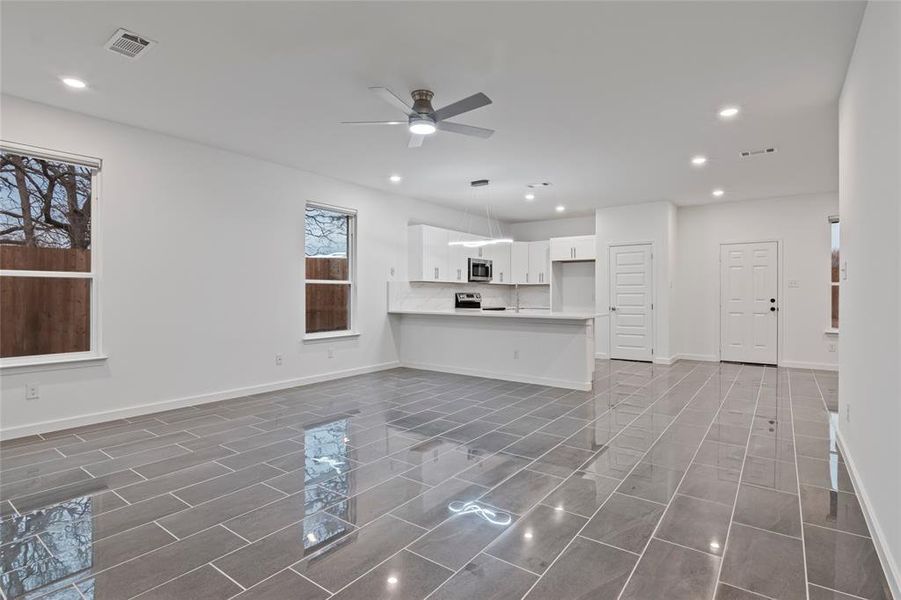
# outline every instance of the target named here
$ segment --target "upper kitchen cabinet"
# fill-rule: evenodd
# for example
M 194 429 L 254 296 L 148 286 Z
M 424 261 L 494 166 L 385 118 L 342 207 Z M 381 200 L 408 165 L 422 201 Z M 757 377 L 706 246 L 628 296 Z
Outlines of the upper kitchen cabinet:
M 511 283 L 518 284 L 549 284 L 549 245 L 547 241 L 537 241 L 533 242 L 513 242 L 511 250 Z
M 577 236 L 554 238 L 550 239 L 550 261 L 583 261 L 596 259 L 596 253 L 595 236 L 592 235 L 588 236 Z
M 550 284 L 550 279 L 549 274 L 550 270 L 549 251 L 549 241 L 535 241 L 529 243 L 529 267 L 527 283 L 538 284 Z
M 512 244 L 495 244 L 483 247 L 483 257 L 492 261 L 492 279 L 491 283 L 504 284 L 509 284 L 512 282 L 511 263 Z
M 408 229 L 408 258 L 409 280 L 414 281 L 455 281 L 456 270 L 451 271 L 450 262 L 450 234 L 448 230 L 426 225 L 410 225 Z

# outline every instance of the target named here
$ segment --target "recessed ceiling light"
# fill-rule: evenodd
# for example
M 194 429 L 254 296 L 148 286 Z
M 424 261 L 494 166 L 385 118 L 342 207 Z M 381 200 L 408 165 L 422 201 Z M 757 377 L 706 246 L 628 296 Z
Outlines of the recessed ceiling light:
M 719 550 L 721 546 L 718 542 L 714 541 L 711 541 L 709 545 L 712 550 Z
M 565 206 L 561 205 L 559 205 L 555 207 L 556 212 L 564 212 L 565 210 Z
M 393 183 L 399 183 L 402 181 L 402 177 L 400 175 L 394 174 L 389 177 L 389 181 Z
M 533 533 L 529 531 L 528 531 L 524 533 L 523 537 L 526 539 L 532 539 L 533 537 Z
M 71 88 L 78 89 L 83 89 L 87 87 L 87 85 L 84 81 L 77 78 L 71 77 L 62 77 L 61 79 L 64 84 Z
M 721 118 L 728 119 L 733 118 L 739 114 L 740 110 L 737 106 L 729 106 L 725 107 L 719 111 L 719 115 Z
M 525 195 L 525 199 L 529 201 L 531 201 L 535 199 L 535 195 L 531 193 L 529 193 Z
M 398 582 L 398 578 L 394 576 L 391 576 L 387 578 L 387 582 L 392 585 L 397 583 Z
M 714 189 L 711 194 L 715 197 L 722 197 L 725 193 L 723 189 Z
M 693 157 L 692 156 L 691 163 L 696 166 L 700 166 L 704 165 L 707 161 L 706 157 L 702 155 L 698 155 Z

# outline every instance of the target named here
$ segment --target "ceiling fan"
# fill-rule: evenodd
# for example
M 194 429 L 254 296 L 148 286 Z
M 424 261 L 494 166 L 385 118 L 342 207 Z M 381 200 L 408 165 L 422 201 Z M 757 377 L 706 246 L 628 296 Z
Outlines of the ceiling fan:
M 411 134 L 408 146 L 412 148 L 421 146 L 425 137 L 439 130 L 484 138 L 490 137 L 494 130 L 450 122 L 446 120 L 493 103 L 485 94 L 480 92 L 437 110 L 432 107 L 431 100 L 434 95 L 432 91 L 423 89 L 414 90 L 411 95 L 413 101 L 412 106 L 384 87 L 370 87 L 371 91 L 393 106 L 403 111 L 407 117 L 407 121 L 358 121 L 342 122 L 342 124 L 361 125 L 407 125 Z

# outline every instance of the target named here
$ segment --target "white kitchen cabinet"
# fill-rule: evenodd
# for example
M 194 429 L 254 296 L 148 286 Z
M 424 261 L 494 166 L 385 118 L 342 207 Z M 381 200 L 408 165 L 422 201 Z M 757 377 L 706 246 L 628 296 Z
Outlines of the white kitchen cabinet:
M 571 237 L 552 238 L 550 241 L 550 260 L 555 262 L 560 261 L 576 261 L 595 260 L 596 256 L 595 236 L 569 236 Z
M 448 230 L 426 225 L 413 225 L 408 227 L 408 265 L 410 281 L 453 281 L 456 272 L 450 273 L 450 249 L 448 245 L 450 233 Z
M 536 284 L 550 284 L 550 274 L 549 245 L 549 241 L 535 241 L 529 243 L 529 268 L 528 272 L 527 283 Z
M 511 258 L 512 244 L 496 244 L 483 247 L 483 257 L 492 260 L 492 283 L 503 284 L 509 284 L 512 282 L 511 263 Z
M 523 284 L 528 283 L 527 279 L 529 270 L 529 242 L 514 242 L 511 246 L 511 265 L 510 269 L 511 275 L 511 283 L 518 284 Z
M 468 282 L 468 259 L 471 258 L 479 257 L 481 248 L 476 248 L 459 245 L 449 246 L 449 255 L 448 272 L 449 280 L 455 282 Z M 480 236 L 453 231 L 448 231 L 448 241 L 459 241 L 466 242 L 480 240 Z

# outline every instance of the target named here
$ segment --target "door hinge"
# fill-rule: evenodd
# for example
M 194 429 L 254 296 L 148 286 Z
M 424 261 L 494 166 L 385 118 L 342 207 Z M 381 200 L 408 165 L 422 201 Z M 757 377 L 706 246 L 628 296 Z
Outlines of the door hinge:
M 652 347 L 651 351 L 651 355 L 654 355 L 654 350 Z
M 654 303 L 651 303 L 650 307 L 652 311 L 653 309 L 654 311 Z

